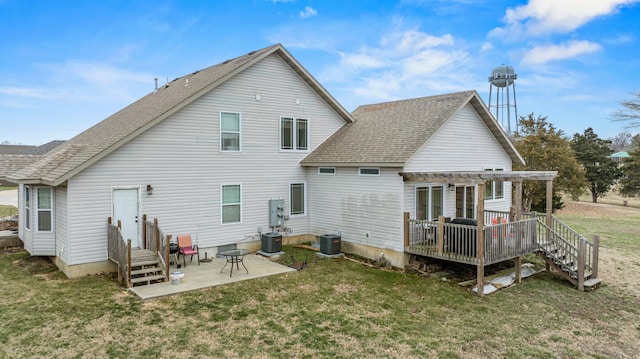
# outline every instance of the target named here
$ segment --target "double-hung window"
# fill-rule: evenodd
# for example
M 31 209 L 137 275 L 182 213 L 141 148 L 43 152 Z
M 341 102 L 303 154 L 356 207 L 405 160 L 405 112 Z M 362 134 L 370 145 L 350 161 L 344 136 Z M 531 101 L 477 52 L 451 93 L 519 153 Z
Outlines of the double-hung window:
M 221 195 L 222 199 L 221 203 L 222 207 L 221 214 L 222 212 L 222 224 L 239 223 L 241 222 L 241 185 L 237 184 L 233 184 L 229 185 L 221 185 Z
M 424 187 L 416 187 L 416 218 L 419 220 L 437 220 L 438 216 L 444 215 L 444 191 L 443 186 L 426 186 Z
M 43 232 L 52 232 L 52 192 L 51 188 L 37 188 L 37 211 L 38 227 L 38 231 Z
M 306 195 L 305 188 L 305 182 L 299 183 L 290 183 L 290 215 L 294 216 L 299 215 L 305 215 L 305 199 Z
M 280 150 L 293 150 L 304 151 L 308 150 L 308 139 L 309 135 L 308 130 L 308 120 L 306 119 L 289 117 L 281 117 L 280 122 Z
M 500 199 L 504 198 L 504 181 L 488 181 L 485 185 L 485 200 Z M 503 171 L 503 169 L 485 169 L 485 171 Z
M 220 112 L 220 134 L 221 138 L 220 141 L 221 151 L 233 151 L 237 152 L 240 151 L 240 113 L 224 112 Z
M 28 231 L 30 229 L 31 211 L 30 188 L 29 186 L 25 186 L 24 190 L 25 202 L 25 227 Z

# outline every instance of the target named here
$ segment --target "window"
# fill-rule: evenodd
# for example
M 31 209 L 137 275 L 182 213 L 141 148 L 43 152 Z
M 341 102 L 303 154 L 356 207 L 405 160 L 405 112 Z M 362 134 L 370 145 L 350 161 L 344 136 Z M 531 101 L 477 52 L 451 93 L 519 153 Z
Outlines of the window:
M 461 218 L 475 218 L 475 186 L 458 186 L 455 188 L 456 192 L 456 217 Z
M 221 190 L 222 194 L 222 224 L 237 223 L 241 223 L 241 185 L 223 185 Z
M 380 176 L 380 168 L 360 168 L 359 171 L 359 175 L 364 176 Z
M 416 187 L 416 218 L 420 220 L 437 220 L 437 217 L 444 214 L 444 190 L 442 186 L 434 186 L 432 187 Z
M 318 174 L 323 175 L 335 175 L 336 173 L 336 168 L 334 167 L 319 167 L 318 170 Z
M 305 183 L 290 183 L 290 215 L 294 216 L 295 215 L 305 215 Z
M 282 117 L 280 120 L 280 129 L 281 133 L 280 146 L 280 150 L 297 150 L 304 151 L 308 150 L 308 120 L 298 118 Z
M 52 193 L 51 188 L 37 188 L 37 207 L 38 231 L 44 232 L 48 232 L 52 231 Z
M 221 151 L 240 151 L 240 113 L 235 113 L 221 112 L 220 117 Z
M 485 200 L 500 199 L 504 198 L 504 181 L 488 181 L 485 185 Z M 503 171 L 503 169 L 485 169 L 485 171 Z
M 30 210 L 31 206 L 30 197 L 30 188 L 29 186 L 25 186 L 24 192 L 25 198 L 25 227 L 28 231 L 30 228 Z

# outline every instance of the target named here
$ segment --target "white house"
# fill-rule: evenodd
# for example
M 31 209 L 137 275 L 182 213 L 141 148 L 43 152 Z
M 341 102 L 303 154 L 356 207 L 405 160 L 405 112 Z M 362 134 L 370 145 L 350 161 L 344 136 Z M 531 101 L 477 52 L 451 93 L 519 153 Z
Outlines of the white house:
M 107 217 L 122 220 L 123 235 L 139 245 L 142 214 L 158 218 L 164 233 L 196 235 L 198 245 L 205 250 L 219 246 L 250 240 L 259 230 L 270 232 L 268 199 L 284 199 L 289 217 L 286 226 L 292 229 L 291 235 L 310 234 L 307 178 L 306 169 L 298 164 L 306 155 L 353 118 L 280 44 L 271 46 L 176 79 L 140 99 L 70 140 L 30 166 L 8 176 L 11 181 L 19 184 L 20 235 L 29 254 L 54 257 L 56 264 L 70 277 L 114 269 L 107 259 Z
M 195 233 L 199 247 L 214 254 L 219 246 L 234 244 L 251 249 L 259 245 L 258 233 L 270 231 L 268 202 L 272 199 L 284 199 L 289 235 L 301 239 L 328 233 L 341 233 L 344 251 L 375 258 L 383 251 L 395 266 L 404 266 L 408 257 L 403 248 L 403 213 L 408 211 L 419 218 L 454 217 L 476 217 L 477 185 L 461 181 L 444 184 L 418 180 L 406 181 L 407 176 L 446 171 L 510 171 L 513 163 L 524 162 L 475 91 L 363 106 L 349 114 L 280 44 L 271 46 L 173 80 L 56 148 L 31 165 L 6 177 L 19 185 L 20 236 L 29 254 L 53 257 L 57 265 L 70 277 L 114 269 L 107 259 L 107 217 L 122 220 L 124 236 L 139 245 L 142 213 L 159 219 L 163 231 L 174 234 Z M 488 182 L 485 208 L 508 211 L 511 204 L 510 182 Z

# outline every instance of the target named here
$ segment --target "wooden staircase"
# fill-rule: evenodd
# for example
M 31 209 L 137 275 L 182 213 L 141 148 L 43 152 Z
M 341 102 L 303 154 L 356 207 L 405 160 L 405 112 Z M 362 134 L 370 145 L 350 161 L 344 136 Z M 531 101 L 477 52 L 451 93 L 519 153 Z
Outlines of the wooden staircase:
M 590 242 L 554 217 L 552 228 L 538 220 L 538 255 L 545 261 L 547 269 L 553 268 L 555 272 L 569 281 L 580 290 L 590 289 L 594 289 L 601 283 L 601 279 L 597 277 L 599 241 L 597 235 L 592 243 Z
M 167 280 L 167 276 L 165 272 L 164 267 L 161 262 L 153 252 L 146 250 L 139 249 L 132 251 L 131 268 L 131 286 L 139 286 L 165 282 Z

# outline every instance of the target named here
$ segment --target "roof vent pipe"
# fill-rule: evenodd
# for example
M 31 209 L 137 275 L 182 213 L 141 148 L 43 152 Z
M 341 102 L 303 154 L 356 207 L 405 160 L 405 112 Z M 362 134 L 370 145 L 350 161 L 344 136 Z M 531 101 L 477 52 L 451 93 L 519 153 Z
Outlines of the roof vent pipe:
M 156 76 L 154 79 L 155 84 L 155 88 L 154 91 L 157 91 L 158 89 L 158 79 Z

